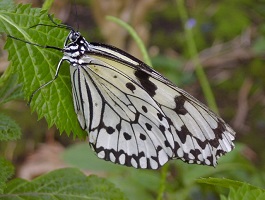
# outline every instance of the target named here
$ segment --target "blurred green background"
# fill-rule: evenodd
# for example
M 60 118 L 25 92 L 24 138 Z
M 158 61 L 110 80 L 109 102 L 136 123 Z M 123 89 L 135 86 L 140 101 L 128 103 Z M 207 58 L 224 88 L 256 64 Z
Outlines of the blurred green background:
M 264 151 L 265 135 L 265 64 L 264 60 L 265 44 L 265 26 L 264 22 L 265 14 L 265 1 L 239 0 L 230 1 L 190 0 L 185 1 L 185 7 L 188 13 L 189 19 L 185 23 L 180 17 L 176 1 L 148 0 L 135 1 L 131 0 L 78 0 L 74 1 L 66 0 L 55 0 L 49 13 L 52 13 L 64 23 L 79 29 L 82 34 L 89 41 L 105 43 L 121 48 L 138 58 L 143 59 L 141 54 L 135 42 L 125 30 L 112 22 L 105 19 L 107 15 L 114 16 L 130 24 L 142 38 L 152 60 L 153 68 L 203 102 L 206 102 L 194 70 L 194 66 L 191 61 L 184 28 L 192 29 L 198 52 L 199 59 L 206 73 L 215 97 L 221 117 L 232 126 L 237 133 L 236 138 L 236 149 L 219 160 L 219 165 L 215 168 L 185 164 L 180 161 L 173 161 L 169 162 L 166 189 L 166 199 L 218 199 L 219 189 L 205 185 L 197 184 L 195 178 L 206 177 L 223 177 L 247 182 L 265 188 L 265 155 Z M 87 143 L 59 133 L 55 127 L 48 128 L 44 119 L 38 120 L 37 114 L 31 113 L 22 97 L 21 100 L 9 102 L 0 107 L 0 112 L 9 115 L 20 125 L 22 132 L 22 139 L 14 142 L 0 143 L 0 154 L 12 161 L 17 168 L 17 176 L 25 178 L 32 178 L 50 170 L 65 166 L 75 166 L 79 167 L 88 173 L 95 173 L 101 176 L 107 177 L 126 193 L 132 199 L 151 199 L 155 197 L 160 183 L 160 171 L 138 170 L 116 165 L 99 160 L 89 148 Z M 8 67 L 7 54 L 3 49 L 5 41 L 4 35 L 0 41 L 0 74 Z M 25 1 L 18 1 L 18 3 L 30 3 L 35 7 L 41 7 L 43 2 L 39 0 Z

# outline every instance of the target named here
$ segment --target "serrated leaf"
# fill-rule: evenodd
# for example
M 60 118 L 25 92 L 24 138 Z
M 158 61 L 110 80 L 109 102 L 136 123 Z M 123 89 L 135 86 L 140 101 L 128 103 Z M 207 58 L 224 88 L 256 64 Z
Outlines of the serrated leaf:
M 236 188 L 236 189 L 241 187 L 246 184 L 245 182 L 237 181 L 229 179 L 221 178 L 202 178 L 197 180 L 198 183 L 202 183 L 211 185 L 218 186 L 226 188 Z M 252 189 L 257 189 L 257 187 L 253 186 L 249 184 L 248 183 L 248 187 Z
M 23 98 L 23 94 L 21 84 L 18 83 L 18 78 L 16 74 L 11 74 L 13 75 L 8 76 L 4 81 L 1 76 L 0 83 L 0 104 L 3 104 L 9 101 L 17 99 Z
M 0 159 L 0 170 L 1 168 L 0 177 L 0 195 L 2 194 L 6 185 L 6 181 L 14 174 L 14 169 L 11 163 L 3 158 L 1 156 Z
M 217 186 L 228 188 L 231 187 L 238 187 L 242 186 L 243 183 L 239 181 L 229 180 L 231 179 L 219 178 L 203 178 L 199 179 L 195 182 L 201 183 Z
M 242 187 L 235 188 L 231 188 L 231 189 L 227 198 L 223 196 L 222 195 L 222 200 L 227 200 L 231 199 L 236 200 L 261 200 L 265 199 L 265 191 L 261 189 L 246 183 L 241 186 Z
M 5 115 L 0 113 L 0 141 L 4 141 L 13 140 L 19 139 L 21 136 L 21 132 L 20 128 L 14 120 L 9 117 Z
M 29 182 L 21 179 L 15 180 L 7 184 L 7 189 L 5 190 L 3 195 L 0 195 L 0 199 L 3 198 L 7 200 L 12 199 L 28 200 L 47 199 L 66 200 L 79 199 L 79 200 L 86 199 L 120 199 L 118 200 L 126 199 L 119 189 L 105 179 L 97 177 L 93 175 L 87 177 L 77 169 L 70 168 L 68 169 L 60 169 L 41 176 Z
M 1 0 L 0 3 L 0 8 L 3 9 L 8 9 L 14 7 L 14 2 L 10 0 Z
M 26 97 L 28 99 L 32 92 L 45 83 L 49 81 L 54 77 L 57 65 L 62 57 L 62 53 L 59 51 L 39 47 L 9 38 L 5 47 L 8 51 L 9 55 L 9 59 L 12 63 L 14 73 L 17 73 L 19 77 L 19 81 L 23 84 L 23 90 Z M 83 138 L 86 133 L 82 131 L 78 123 L 74 109 L 72 99 L 70 78 L 69 71 L 69 65 L 65 64 L 61 67 L 59 76 L 56 80 L 46 87 L 37 92 L 32 101 L 31 104 L 32 109 L 38 113 L 39 118 L 45 117 L 50 127 L 54 124 L 58 127 L 61 132 L 65 130 L 68 134 L 72 131 L 76 135 Z M 36 8 L 32 8 L 28 5 L 19 5 L 14 9 L 4 10 L 0 10 L 0 29 L 8 34 L 17 38 L 42 45 L 50 45 L 58 47 L 63 47 L 63 44 L 68 32 L 67 30 L 60 28 L 45 26 L 37 26 L 33 28 L 28 28 L 37 24 L 47 24 L 54 25 L 49 18 L 47 12 Z
M 89 147 L 89 143 L 81 143 L 75 144 L 65 150 L 62 155 L 63 160 L 71 166 L 78 167 L 79 169 L 83 169 L 100 174 L 111 174 L 107 177 L 113 184 L 114 182 L 124 194 L 132 199 L 153 199 L 152 191 L 158 191 L 161 179 L 160 175 L 157 171 L 141 169 L 129 168 L 125 166 L 115 164 L 111 162 L 107 162 L 103 160 L 98 158 L 94 152 L 88 151 Z
M 220 186 L 226 188 L 230 188 L 230 191 L 228 197 L 221 195 L 220 199 L 224 200 L 228 199 L 227 200 L 233 199 L 234 200 L 251 200 L 249 199 L 261 200 L 265 199 L 265 190 L 249 184 L 247 183 L 233 180 L 217 178 L 203 178 L 198 180 L 197 181 L 197 182 L 202 183 L 204 183 L 216 186 Z

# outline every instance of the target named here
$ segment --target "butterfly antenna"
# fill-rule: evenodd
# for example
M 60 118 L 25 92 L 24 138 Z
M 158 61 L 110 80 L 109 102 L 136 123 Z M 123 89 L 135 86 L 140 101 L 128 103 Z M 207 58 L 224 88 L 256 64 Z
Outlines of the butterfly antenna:
M 77 29 L 78 32 L 79 30 L 79 25 L 77 19 L 78 15 L 77 14 L 77 7 L 76 0 L 74 1 L 75 9 L 75 21 Z
M 54 46 L 46 45 L 42 45 L 30 42 L 19 38 L 13 37 L 15 36 L 7 35 L 7 37 L 20 41 L 31 45 L 37 46 L 43 48 L 48 48 L 57 50 L 62 51 L 62 49 L 58 47 Z
M 48 16 L 52 23 L 56 25 L 56 26 L 60 28 L 64 28 L 70 30 L 74 30 L 73 27 L 69 26 L 70 25 L 60 24 L 56 23 L 50 14 L 48 14 Z
M 50 20 L 54 25 L 48 24 L 44 24 L 40 23 L 32 26 L 28 28 L 33 28 L 39 26 L 45 26 L 52 27 L 63 28 L 69 30 L 74 30 L 73 27 L 69 26 L 70 25 L 60 24 L 56 23 L 50 14 L 48 14 L 48 16 Z

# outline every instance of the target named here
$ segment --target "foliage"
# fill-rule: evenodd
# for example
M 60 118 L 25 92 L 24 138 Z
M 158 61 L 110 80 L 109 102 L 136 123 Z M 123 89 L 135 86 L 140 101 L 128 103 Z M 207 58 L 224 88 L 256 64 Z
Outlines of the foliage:
M 188 2 L 185 4 L 189 12 L 189 18 L 195 20 L 195 24 L 193 28 L 197 47 L 200 50 L 207 48 L 215 42 L 222 41 L 228 41 L 240 34 L 251 24 L 251 20 L 254 20 L 257 12 L 264 15 L 264 7 L 263 2 L 254 2 L 250 0 L 237 0 L 233 1 L 225 0 L 217 2 L 213 2 L 209 0 L 202 1 L 197 1 L 190 4 Z M 153 39 L 152 43 L 159 43 L 159 46 L 166 47 L 170 46 L 176 49 L 180 49 L 181 44 L 185 54 L 187 56 L 188 51 L 185 46 L 187 46 L 183 39 L 183 26 L 181 26 L 179 19 L 179 12 L 176 12 L 176 7 L 170 5 L 164 5 L 166 8 L 159 10 L 153 10 L 149 16 L 149 20 L 157 25 L 161 25 L 159 31 L 152 30 Z M 163 39 L 166 34 L 167 36 L 167 40 Z M 173 42 L 175 39 L 177 42 Z
M 221 196 L 221 200 L 227 200 L 231 199 L 238 200 L 247 200 L 251 199 L 256 200 L 263 200 L 265 197 L 265 191 L 261 189 L 256 187 L 256 188 L 248 184 L 244 183 L 241 187 L 237 188 L 235 188 L 231 187 L 230 192 L 228 196 L 228 197 Z
M 221 199 L 222 200 L 226 200 L 230 199 L 237 200 L 251 200 L 249 199 L 261 200 L 265 198 L 265 190 L 246 183 L 238 181 L 223 179 L 209 178 L 211 179 L 202 179 L 198 180 L 198 182 L 212 185 L 219 186 L 227 188 L 230 188 L 230 191 L 228 197 L 223 196 L 222 194 Z
M 15 179 L 11 181 L 7 184 L 5 189 L 2 195 L 0 193 L 0 199 L 4 199 L 8 200 L 15 199 L 53 199 L 105 199 L 114 199 L 112 200 L 121 199 L 125 199 L 124 195 L 118 190 L 120 189 L 115 188 L 113 184 L 109 182 L 105 179 L 94 176 L 93 175 L 86 177 L 83 173 L 76 169 L 60 169 L 41 176 L 37 178 L 30 182 L 22 179 Z
M 223 196 L 222 194 L 221 199 L 222 200 L 230 199 L 239 200 L 256 199 L 260 199 L 260 200 L 265 198 L 265 190 L 254 186 L 249 184 L 238 181 L 231 180 L 227 180 L 224 182 L 220 182 L 220 179 L 210 178 L 212 179 L 204 179 L 198 180 L 198 182 L 213 185 L 218 186 L 218 185 L 223 187 L 230 188 L 230 191 L 228 197 Z
M 210 190 L 206 184 L 216 186 L 210 188 L 213 193 L 227 195 L 227 190 L 220 190 L 223 188 L 229 189 L 238 187 L 245 183 L 244 181 L 251 181 L 251 182 L 261 186 L 265 184 L 265 179 L 258 173 L 253 165 L 240 154 L 246 148 L 242 145 L 236 144 L 237 148 L 226 156 L 220 159 L 220 163 L 217 168 L 194 165 L 188 165 L 179 161 L 173 161 L 169 163 L 167 167 L 171 170 L 167 173 L 164 192 L 169 199 L 193 199 L 197 199 L 198 191 Z M 84 170 L 91 171 L 96 174 L 100 174 L 104 173 L 108 178 L 111 181 L 124 192 L 129 199 L 153 199 L 160 187 L 160 174 L 154 171 L 146 170 L 139 170 L 118 165 L 98 159 L 96 155 L 92 152 L 88 150 L 90 146 L 86 143 L 74 145 L 66 150 L 63 155 L 63 159 L 69 164 Z M 223 178 L 224 172 L 228 178 L 241 181 L 235 181 Z M 203 177 L 213 177 L 213 176 L 217 178 L 200 178 Z M 85 154 L 81 152 L 88 152 Z
M 11 177 L 14 173 L 14 169 L 11 163 L 4 159 L 5 158 L 0 157 L 0 167 L 1 171 L 0 176 L 0 197 L 4 192 L 5 187 L 6 189 L 6 184 L 5 184 L 7 180 L 11 178 Z
M 12 72 L 18 74 L 19 80 L 23 85 L 23 89 L 25 96 L 29 97 L 32 92 L 45 83 L 52 79 L 55 73 L 56 67 L 62 55 L 61 52 L 48 50 L 45 48 L 37 47 L 33 45 L 27 45 L 23 42 L 8 38 L 5 48 L 9 53 L 9 59 L 12 63 Z M 67 74 L 70 68 L 63 64 L 60 71 L 60 76 L 50 85 L 36 93 L 31 103 L 32 111 L 36 110 L 40 118 L 45 117 L 45 118 L 50 126 L 54 124 L 62 131 L 66 131 L 68 134 L 72 131 L 81 138 L 85 134 L 81 129 L 76 118 L 72 119 L 75 114 L 72 104 L 72 97 L 70 83 L 70 78 Z M 28 5 L 19 5 L 15 8 L 5 9 L 0 10 L 0 31 L 5 31 L 8 35 L 25 40 L 32 43 L 43 44 L 41 45 L 51 44 L 58 47 L 63 45 L 64 39 L 67 35 L 67 30 L 56 28 L 56 29 L 49 27 L 40 25 L 36 27 L 31 27 L 40 24 L 48 24 L 54 27 L 54 25 L 48 17 L 47 11 L 44 11 L 40 9 L 33 9 Z
M 5 115 L 0 113 L 0 141 L 4 141 L 13 140 L 19 139 L 21 134 L 19 126 L 9 117 Z

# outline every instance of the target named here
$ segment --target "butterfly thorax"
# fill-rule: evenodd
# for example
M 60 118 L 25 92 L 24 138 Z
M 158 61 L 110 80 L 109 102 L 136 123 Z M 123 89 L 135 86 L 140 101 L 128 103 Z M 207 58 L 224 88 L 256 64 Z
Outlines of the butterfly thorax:
M 69 34 L 65 41 L 63 51 L 64 55 L 64 59 L 68 61 L 73 65 L 78 64 L 78 65 L 83 64 L 82 59 L 82 58 L 85 54 L 85 52 L 89 51 L 89 44 L 85 39 L 80 33 L 73 30 L 69 33 Z

